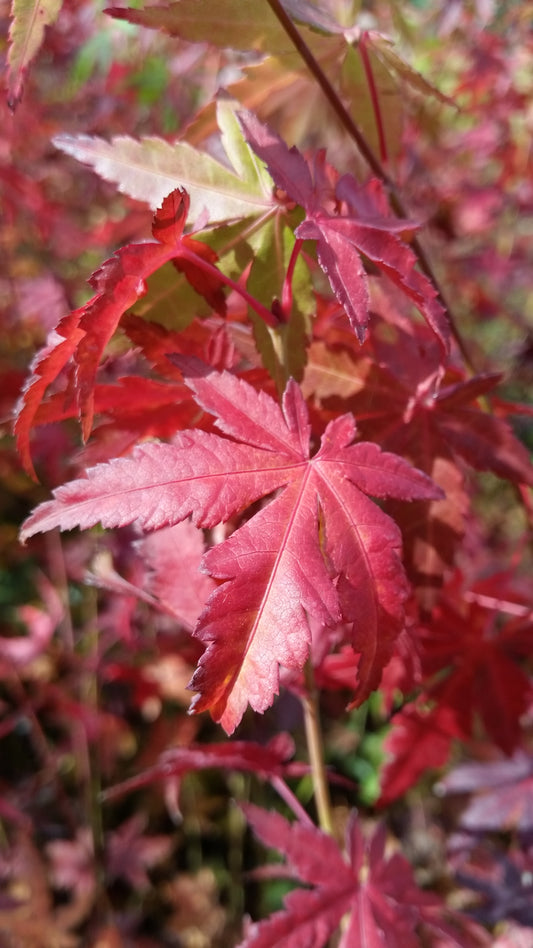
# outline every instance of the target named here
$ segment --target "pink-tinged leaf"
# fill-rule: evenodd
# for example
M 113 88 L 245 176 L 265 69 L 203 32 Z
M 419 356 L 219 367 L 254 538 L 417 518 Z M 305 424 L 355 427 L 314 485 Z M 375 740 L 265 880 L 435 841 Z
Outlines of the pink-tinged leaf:
M 81 828 L 77 830 L 75 838 L 70 840 L 60 839 L 52 840 L 46 844 L 46 851 L 49 864 L 49 870 L 52 881 L 57 888 L 73 892 L 79 897 L 85 897 L 93 892 L 95 887 L 94 864 L 94 845 L 89 829 Z
M 377 445 L 371 442 L 362 442 L 348 448 L 346 453 L 351 457 L 354 466 L 347 475 L 360 490 L 377 497 L 394 497 L 400 500 L 409 500 L 423 496 L 429 497 L 428 488 L 430 489 L 432 499 L 444 499 L 444 492 L 435 485 L 430 486 L 430 480 L 420 471 L 414 468 L 402 458 L 396 455 L 382 451 Z
M 21 538 L 55 527 L 121 526 L 136 521 L 145 531 L 176 524 L 190 515 L 197 526 L 211 527 L 245 510 L 250 504 L 280 488 L 285 489 L 224 542 L 208 551 L 203 566 L 223 584 L 211 594 L 194 634 L 207 646 L 191 684 L 198 692 L 194 705 L 197 711 L 207 709 L 230 733 L 237 726 L 248 702 L 259 712 L 268 708 L 279 688 L 279 666 L 301 670 L 311 646 L 308 616 L 323 626 L 333 626 L 341 620 L 353 624 L 353 647 L 360 653 L 358 701 L 363 700 L 378 683 L 381 670 L 390 657 L 395 636 L 401 631 L 407 588 L 400 560 L 401 537 L 395 524 L 366 496 L 367 492 L 407 499 L 440 497 L 440 491 L 427 476 L 372 444 L 350 445 L 356 431 L 352 417 L 344 415 L 328 425 L 316 456 L 309 458 L 309 421 L 301 390 L 290 380 L 281 407 L 268 396 L 227 372 L 218 373 L 189 356 L 175 359 L 201 407 L 213 414 L 225 437 L 200 430 L 179 433 L 172 444 L 148 444 L 138 447 L 131 458 L 117 459 L 89 470 L 86 477 L 57 488 L 54 499 L 40 506 L 25 523 Z
M 297 229 L 297 236 L 302 239 L 315 239 L 317 243 L 317 255 L 320 266 L 329 279 L 331 287 L 338 301 L 345 310 L 360 343 L 364 342 L 369 312 L 369 295 L 364 268 L 359 251 L 352 241 L 346 239 L 342 233 L 338 233 L 335 228 L 329 228 L 323 221 L 306 220 Z
M 146 871 L 170 856 L 174 844 L 172 837 L 167 835 L 149 836 L 143 834 L 146 824 L 146 815 L 137 813 L 109 834 L 106 848 L 107 870 L 109 880 L 121 879 L 128 883 L 135 892 L 142 892 L 150 887 L 150 881 Z
M 322 948 L 327 945 L 331 936 L 337 929 L 341 919 L 349 908 L 353 885 L 353 881 L 349 877 L 345 889 L 340 886 L 334 891 L 330 889 L 305 891 L 301 890 L 294 891 L 285 899 L 286 911 L 276 913 L 266 920 L 248 926 L 244 939 L 237 948 L 306 948 Z
M 350 907 L 358 882 L 344 861 L 338 846 L 334 840 L 314 827 L 299 822 L 291 824 L 275 812 L 266 812 L 250 804 L 243 807 L 246 817 L 259 839 L 266 845 L 277 849 L 286 855 L 288 867 L 304 882 L 310 882 L 318 888 L 310 891 L 295 890 L 285 900 L 286 909 L 261 922 L 251 925 L 239 948 L 273 948 L 277 945 L 285 945 L 289 948 L 318 948 L 325 945 Z
M 512 758 L 499 759 L 483 763 L 469 763 L 459 766 L 443 779 L 438 786 L 441 794 L 466 793 L 476 793 L 461 815 L 461 826 L 474 832 L 521 830 L 525 835 L 533 830 L 533 757 L 522 750 L 517 750 Z
M 46 651 L 53 634 L 64 615 L 64 608 L 60 598 L 54 587 L 42 576 L 39 581 L 39 588 L 45 609 L 28 603 L 21 606 L 17 609 L 17 617 L 26 627 L 27 633 L 23 635 L 0 636 L 0 659 L 19 668 L 23 668 Z
M 14 111 L 22 96 L 25 78 L 29 64 L 38 52 L 43 40 L 45 28 L 55 22 L 62 5 L 62 0 L 12 0 L 12 21 L 9 33 L 10 46 L 8 56 L 8 73 L 7 82 L 9 107 Z
M 320 500 L 325 520 L 326 537 L 331 537 L 328 547 L 332 565 L 339 578 L 337 587 L 345 621 L 353 621 L 352 646 L 361 656 L 358 668 L 358 686 L 353 704 L 361 704 L 379 684 L 382 669 L 391 657 L 394 641 L 403 623 L 403 603 L 409 591 L 401 567 L 401 536 L 396 524 L 365 496 L 361 491 L 379 496 L 394 496 L 406 501 L 425 495 L 440 496 L 440 491 L 421 473 L 396 456 L 382 452 L 376 445 L 364 443 L 346 447 L 342 454 L 333 447 L 337 438 L 344 442 L 349 435 L 339 430 L 347 425 L 348 415 L 331 422 L 323 438 L 323 446 L 317 454 L 327 471 L 332 463 L 342 476 L 322 485 Z M 382 577 L 376 584 L 370 577 Z
M 46 650 L 52 637 L 55 627 L 55 623 L 48 614 L 41 609 L 30 604 L 19 606 L 18 613 L 19 621 L 23 622 L 27 628 L 28 634 L 24 636 L 0 636 L 0 660 L 5 660 L 9 663 L 23 668 Z
M 383 182 L 373 177 L 360 186 L 351 174 L 344 174 L 339 179 L 335 187 L 335 192 L 337 199 L 345 204 L 353 217 L 363 222 L 372 222 L 385 228 L 392 233 L 410 237 L 418 230 L 420 225 L 416 221 L 398 219 L 393 216 L 391 212 L 387 195 Z
M 312 203 L 314 191 L 313 183 L 307 162 L 295 146 L 289 149 L 285 142 L 266 125 L 262 124 L 251 112 L 241 111 L 239 115 L 239 120 L 246 138 L 258 156 L 265 162 L 277 186 L 305 209 Z
M 187 431 L 177 435 L 173 444 L 150 443 L 137 447 L 130 458 L 120 458 L 87 470 L 86 477 L 61 486 L 54 491 L 54 500 L 40 505 L 27 521 L 21 535 L 23 543 L 30 535 L 57 527 L 61 529 L 86 528 L 99 523 L 106 527 L 123 526 L 136 521 L 142 529 L 153 530 L 179 522 L 194 513 L 193 520 L 198 526 L 211 527 L 227 519 L 259 498 L 264 493 L 276 489 L 287 476 L 280 475 L 276 457 L 258 449 L 235 445 L 203 431 Z M 238 483 L 238 493 L 232 479 L 232 474 Z
M 264 845 L 278 850 L 286 856 L 289 867 L 303 879 L 315 885 L 328 885 L 332 883 L 331 873 L 333 867 L 338 868 L 342 866 L 344 882 L 351 872 L 343 859 L 337 843 L 332 836 L 324 833 L 312 824 L 299 822 L 290 823 L 277 812 L 266 811 L 252 804 L 243 804 L 242 808 L 254 832 Z M 353 877 L 349 883 L 353 886 Z
M 240 721 L 248 703 L 257 712 L 265 711 L 279 690 L 279 666 L 302 669 L 310 649 L 309 613 L 324 625 L 332 625 L 341 618 L 335 587 L 326 567 L 318 542 L 318 513 L 316 497 L 296 482 L 225 542 L 209 551 L 206 557 L 206 566 L 214 577 L 227 580 L 210 598 L 195 633 L 207 647 L 191 682 L 191 687 L 199 693 L 191 705 L 197 712 L 209 708 L 214 719 L 220 722 L 228 733 L 232 732 Z
M 368 319 L 368 288 L 362 258 L 366 257 L 384 273 L 418 308 L 439 340 L 444 352 L 448 349 L 450 332 L 447 318 L 437 298 L 437 292 L 428 279 L 416 269 L 417 259 L 413 251 L 398 235 L 412 231 L 418 225 L 408 221 L 401 222 L 387 215 L 383 191 L 370 186 L 363 198 L 352 179 L 346 175 L 338 182 L 338 189 L 327 195 L 321 185 L 319 167 L 314 184 L 305 159 L 295 147 L 289 149 L 285 142 L 248 112 L 241 112 L 239 116 L 245 136 L 256 153 L 265 163 L 275 183 L 304 208 L 307 217 L 294 232 L 299 239 L 316 239 L 318 261 L 328 277 L 333 292 L 345 310 L 360 342 L 364 341 Z M 338 213 L 335 205 L 340 199 L 347 205 L 343 213 Z
M 305 406 L 297 395 L 298 387 L 291 379 L 284 397 L 284 406 L 292 406 L 296 400 L 305 413 L 306 437 L 302 445 L 299 429 L 294 430 L 294 423 L 288 424 L 278 404 L 262 390 L 257 391 L 241 379 L 229 373 L 224 374 L 224 391 L 220 387 L 218 374 L 213 372 L 209 366 L 197 359 L 180 355 L 171 357 L 170 361 L 181 369 L 188 387 L 194 392 L 197 403 L 206 411 L 216 416 L 216 425 L 226 434 L 262 448 L 292 456 L 299 460 L 302 454 L 309 454 L 310 429 Z
M 192 631 L 195 625 L 206 600 L 215 587 L 212 579 L 204 573 L 200 573 L 200 563 L 205 550 L 203 534 L 187 520 L 176 525 L 159 530 L 144 537 L 136 546 L 149 570 L 149 575 L 146 584 L 150 592 L 169 608 L 184 626 Z
M 492 943 L 492 948 L 530 948 L 531 934 L 531 925 L 523 926 L 511 921 L 507 921 L 503 929 Z M 501 921 L 498 926 L 499 931 L 501 927 Z
M 339 302 L 343 305 L 361 342 L 364 338 L 368 317 L 362 308 L 363 289 L 366 292 L 366 279 L 361 261 L 358 269 L 353 273 L 353 258 L 362 254 L 375 264 L 419 309 L 446 350 L 448 344 L 449 326 L 443 310 L 437 300 L 436 290 L 425 276 L 415 269 L 416 257 L 408 245 L 403 243 L 394 232 L 398 227 L 392 222 L 378 220 L 365 222 L 351 217 L 328 217 L 317 214 L 299 226 L 296 231 L 297 237 L 317 239 L 317 252 L 320 264 L 326 273 Z

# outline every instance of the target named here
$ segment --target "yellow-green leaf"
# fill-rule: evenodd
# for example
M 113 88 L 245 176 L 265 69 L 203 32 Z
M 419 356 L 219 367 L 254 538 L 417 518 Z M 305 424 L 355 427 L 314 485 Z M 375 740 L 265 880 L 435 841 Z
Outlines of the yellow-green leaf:
M 176 2 L 145 7 L 141 9 L 123 8 L 112 8 L 105 11 L 112 16 L 139 25 L 157 29 L 190 42 L 206 42 L 221 48 L 244 50 L 268 51 L 290 48 L 291 44 L 279 22 L 266 2 L 261 3 L 256 0 L 180 0 Z
M 24 82 L 29 64 L 38 51 L 42 43 L 45 27 L 55 22 L 61 8 L 62 0 L 13 0 L 12 7 L 12 21 L 9 34 L 10 46 L 8 57 L 8 76 L 7 83 L 9 107 L 14 110 L 22 96 Z
M 117 184 L 120 190 L 136 199 L 148 202 L 152 208 L 157 208 L 165 197 L 177 187 L 186 189 L 190 198 L 188 223 L 194 226 L 199 221 L 211 225 L 226 221 L 257 216 L 266 213 L 272 206 L 272 183 L 268 175 L 244 141 L 236 122 L 231 120 L 229 103 L 221 103 L 218 110 L 226 146 L 232 143 L 229 157 L 239 164 L 235 171 L 222 164 L 205 151 L 198 150 L 183 140 L 172 144 L 154 137 L 138 140 L 125 136 L 117 136 L 109 142 L 101 138 L 84 135 L 73 136 L 61 135 L 54 138 L 54 144 L 63 151 L 90 166 L 102 177 Z M 238 133 L 241 139 L 240 145 L 235 141 Z

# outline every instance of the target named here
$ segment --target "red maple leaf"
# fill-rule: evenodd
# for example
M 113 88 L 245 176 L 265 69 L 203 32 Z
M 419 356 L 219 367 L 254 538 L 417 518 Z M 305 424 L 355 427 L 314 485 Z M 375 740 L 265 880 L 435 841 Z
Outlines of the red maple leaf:
M 461 602 L 456 584 L 451 582 L 448 595 L 443 595 L 438 606 L 434 609 L 430 623 L 419 631 L 423 672 L 427 683 L 427 693 L 442 709 L 447 708 L 455 715 L 457 736 L 465 738 L 475 737 L 480 721 L 493 742 L 506 753 L 513 753 L 521 739 L 521 719 L 528 709 L 533 693 L 529 676 L 519 663 L 520 656 L 528 655 L 527 639 L 531 640 L 532 619 L 514 618 L 505 622 L 495 608 L 487 608 L 476 602 Z
M 362 437 L 372 437 L 386 450 L 399 454 L 432 477 L 445 493 L 444 499 L 416 503 L 407 513 L 394 501 L 386 503 L 385 509 L 400 524 L 404 541 L 405 562 L 409 579 L 419 587 L 420 598 L 429 609 L 435 601 L 434 591 L 441 583 L 445 570 L 453 564 L 458 543 L 463 533 L 465 512 L 469 509 L 469 499 L 465 489 L 463 472 L 466 465 L 481 471 L 488 470 L 515 483 L 533 484 L 533 468 L 527 451 L 504 419 L 483 410 L 477 399 L 492 391 L 500 379 L 500 375 L 486 374 L 464 381 L 454 372 L 445 376 L 433 365 L 424 363 L 425 355 L 412 344 L 406 348 L 408 337 L 404 334 L 397 343 L 397 364 L 389 359 L 387 366 L 363 358 L 353 363 L 351 382 L 358 381 L 358 390 L 342 401 L 336 396 L 326 399 L 328 410 L 350 409 L 355 413 Z
M 403 604 L 408 590 L 400 559 L 401 537 L 397 526 L 367 497 L 430 498 L 441 494 L 428 477 L 370 442 L 352 444 L 356 427 L 351 415 L 340 416 L 328 425 L 317 453 L 310 457 L 310 428 L 306 406 L 297 384 L 291 379 L 285 391 L 282 410 L 272 398 L 229 373 L 217 373 L 197 360 L 175 357 L 198 404 L 213 415 L 224 436 L 200 430 L 178 432 L 172 444 L 145 444 L 135 449 L 131 458 L 121 458 L 88 470 L 85 477 L 57 488 L 54 500 L 42 504 L 26 522 L 22 538 L 55 527 L 121 526 L 135 521 L 147 531 L 180 522 L 190 515 L 197 526 L 212 527 L 242 513 L 250 504 L 282 488 L 281 492 L 226 540 L 208 551 L 203 562 L 208 572 L 223 583 L 211 594 L 194 632 L 206 648 L 191 683 L 196 711 L 207 709 L 231 733 L 239 722 L 248 703 L 260 713 L 270 705 L 279 687 L 279 667 L 302 669 L 310 648 L 309 616 L 326 628 L 342 620 L 353 624 L 352 645 L 361 654 L 357 700 L 362 702 L 378 684 L 383 666 L 390 657 L 394 639 L 403 627 Z
M 421 675 L 422 691 L 417 700 L 394 715 L 390 732 L 384 746 L 391 759 L 385 765 L 381 779 L 383 790 L 379 804 L 385 805 L 403 793 L 429 768 L 441 768 L 447 761 L 453 739 L 469 740 L 478 737 L 481 725 L 485 735 L 506 753 L 512 754 L 522 741 L 521 721 L 529 709 L 533 692 L 530 679 L 524 666 L 531 651 L 532 616 L 530 598 L 510 586 L 508 574 L 504 572 L 483 580 L 465 593 L 461 588 L 461 575 L 457 572 L 445 588 L 428 622 L 413 632 L 422 668 Z
M 300 776 L 309 769 L 304 764 L 288 762 L 294 753 L 294 742 L 289 734 L 280 731 L 268 744 L 262 746 L 254 742 L 232 740 L 225 743 L 209 744 L 192 744 L 187 747 L 174 748 L 161 754 L 156 764 L 137 775 L 105 791 L 105 798 L 109 800 L 158 781 L 171 781 L 173 796 L 177 798 L 181 778 L 188 773 L 213 768 L 232 771 L 249 772 L 261 777 L 274 779 L 292 775 Z
M 199 571 L 200 560 L 204 552 L 204 535 L 187 520 L 179 524 L 156 531 L 143 537 L 135 546 L 148 572 L 144 579 L 144 584 L 155 597 L 175 615 L 185 628 L 193 629 L 206 599 L 214 587 L 213 579 Z
M 445 766 L 450 753 L 452 741 L 457 732 L 455 716 L 448 708 L 434 707 L 429 711 L 422 701 L 416 704 L 411 704 L 401 710 L 394 716 L 392 729 L 385 739 L 384 750 L 390 758 L 385 765 L 380 780 L 382 790 L 379 801 L 379 806 L 386 806 L 393 800 L 400 796 L 431 768 L 439 768 Z
M 408 387 L 399 367 L 391 369 L 376 364 L 360 368 L 365 374 L 365 384 L 358 393 L 349 399 L 349 405 L 356 413 L 363 431 L 369 426 L 384 446 L 406 455 L 423 470 L 430 472 L 436 458 L 449 459 L 455 464 L 458 457 L 477 470 L 489 470 L 501 477 L 517 483 L 533 484 L 533 469 L 528 453 L 504 420 L 485 411 L 475 402 L 494 389 L 502 377 L 497 374 L 480 375 L 466 381 L 448 378 L 442 379 L 442 372 L 431 369 L 424 378 L 421 355 L 412 366 L 412 385 Z
M 175 380 L 181 380 L 181 372 L 167 359 L 168 353 L 180 353 L 195 356 L 219 369 L 231 369 L 240 360 L 227 332 L 227 324 L 222 318 L 214 316 L 208 319 L 195 319 L 181 332 L 172 331 L 156 322 L 148 322 L 130 312 L 121 320 L 121 327 L 135 348 L 139 350 L 159 375 Z
M 22 397 L 15 428 L 18 449 L 25 468 L 34 478 L 35 474 L 30 454 L 29 437 L 40 404 L 49 385 L 56 380 L 72 357 L 74 361 L 67 390 L 67 403 L 73 400 L 82 424 L 83 437 L 87 439 L 93 424 L 95 379 L 100 360 L 123 315 L 146 291 L 146 279 L 167 262 L 173 261 L 200 294 L 221 310 L 224 304 L 220 285 L 201 265 L 202 261 L 212 264 L 216 256 L 208 246 L 183 234 L 190 199 L 184 190 L 178 188 L 166 198 L 154 217 L 153 234 L 157 241 L 126 245 L 101 265 L 88 281 L 97 293 L 87 303 L 61 320 L 49 338 L 46 346 L 36 357 Z M 198 265 L 201 271 L 201 280 L 197 271 Z
M 381 825 L 369 841 L 365 840 L 355 813 L 351 815 L 346 832 L 347 860 L 333 838 L 311 825 L 298 822 L 290 824 L 277 813 L 264 811 L 250 804 L 242 808 L 254 831 L 263 843 L 280 851 L 286 856 L 288 868 L 294 877 L 313 888 L 293 890 L 285 899 L 285 909 L 266 920 L 252 925 L 238 948 L 323 948 L 346 915 L 347 921 L 338 947 L 366 946 L 372 948 L 417 948 L 421 944 L 420 927 L 448 935 L 445 945 L 468 946 L 480 944 L 481 931 L 465 922 L 463 928 L 457 915 L 453 919 L 457 925 L 455 938 L 444 916 L 445 910 L 438 897 L 420 890 L 414 881 L 410 865 L 400 853 L 385 857 L 386 829 Z
M 364 340 L 369 313 L 369 297 L 363 259 L 367 258 L 398 287 L 418 308 L 437 336 L 444 351 L 448 348 L 449 326 L 435 289 L 428 279 L 416 269 L 417 256 L 401 238 L 403 234 L 412 232 L 419 227 L 415 222 L 395 219 L 388 211 L 386 196 L 377 181 L 361 189 L 350 175 L 344 175 L 333 189 L 324 187 L 323 156 L 319 154 L 315 163 L 315 183 L 305 158 L 295 147 L 289 148 L 282 139 L 249 112 L 240 112 L 239 117 L 246 138 L 256 153 L 265 163 L 275 183 L 305 210 L 306 217 L 294 233 L 301 240 L 316 240 L 318 262 L 327 275 L 336 298 L 345 310 L 360 342 Z

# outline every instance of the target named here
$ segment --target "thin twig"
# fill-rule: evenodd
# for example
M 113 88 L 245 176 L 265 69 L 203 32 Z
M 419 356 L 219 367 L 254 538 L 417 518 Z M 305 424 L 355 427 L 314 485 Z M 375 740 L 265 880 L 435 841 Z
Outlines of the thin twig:
M 305 667 L 306 693 L 303 702 L 306 737 L 320 828 L 326 833 L 331 835 L 333 831 L 333 824 L 331 806 L 325 761 L 323 740 L 320 723 L 317 692 L 311 660 L 309 658 Z
M 359 50 L 369 89 L 376 122 L 380 149 L 380 157 L 382 162 L 387 162 L 388 158 L 385 133 L 378 93 L 366 45 L 366 31 L 361 37 L 359 45 Z
M 314 827 L 314 823 L 304 808 L 295 795 L 285 782 L 282 777 L 274 775 L 271 779 L 272 787 L 276 790 L 278 794 L 292 811 L 300 822 L 308 826 Z

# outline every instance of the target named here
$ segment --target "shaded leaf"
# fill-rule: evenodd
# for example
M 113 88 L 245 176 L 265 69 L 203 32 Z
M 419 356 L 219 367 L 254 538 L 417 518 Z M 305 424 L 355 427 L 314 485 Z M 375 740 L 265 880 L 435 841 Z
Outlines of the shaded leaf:
M 444 104 L 455 107 L 455 102 L 441 92 L 397 53 L 391 40 L 378 32 L 372 30 L 365 32 L 361 40 L 382 64 L 393 74 L 412 89 L 426 96 L 434 97 Z
M 475 602 L 465 603 L 456 583 L 451 582 L 433 611 L 430 623 L 419 631 L 422 665 L 429 693 L 443 711 L 446 707 L 453 712 L 456 721 L 457 735 L 464 738 L 475 737 L 480 721 L 491 740 L 506 753 L 512 753 L 520 743 L 522 735 L 520 721 L 530 705 L 533 689 L 527 671 L 521 668 L 518 658 L 524 642 L 533 630 L 533 623 L 514 619 L 505 622 L 495 609 L 487 609 Z M 515 632 L 519 647 L 515 649 Z
M 402 528 L 405 548 L 405 560 L 409 577 L 420 588 L 420 597 L 426 608 L 431 608 L 446 569 L 453 566 L 456 550 L 464 529 L 465 516 L 470 506 L 464 483 L 464 462 L 480 470 L 489 470 L 516 483 L 533 483 L 533 469 L 527 451 L 504 419 L 491 414 L 475 403 L 477 399 L 493 389 L 499 379 L 498 374 L 482 375 L 467 381 L 445 378 L 426 361 L 426 350 L 411 342 L 405 333 L 397 333 L 392 354 L 386 351 L 381 365 L 372 359 L 356 359 L 352 348 L 343 345 L 332 350 L 334 354 L 333 369 L 339 361 L 340 353 L 345 353 L 344 362 L 353 366 L 354 392 L 341 399 L 327 394 L 327 386 L 340 385 L 339 393 L 343 395 L 348 386 L 345 382 L 337 383 L 329 374 L 323 379 L 329 365 L 324 350 L 309 379 L 318 392 L 324 384 L 329 409 L 350 408 L 356 416 L 362 437 L 372 437 L 386 449 L 406 457 L 419 468 L 426 471 L 445 491 L 445 499 L 415 504 L 406 516 L 399 505 L 388 502 L 386 508 Z
M 240 0 L 217 0 L 216 6 L 209 0 L 180 0 L 163 4 L 157 4 L 139 9 L 110 8 L 105 11 L 109 15 L 135 24 L 158 29 L 191 42 L 206 42 L 223 48 L 268 51 L 290 44 L 277 19 L 268 6 L 260 6 L 254 3 L 244 3 Z
M 164 834 L 150 836 L 143 834 L 147 821 L 145 815 L 136 813 L 109 835 L 106 852 L 107 870 L 109 880 L 121 879 L 129 884 L 136 893 L 150 888 L 150 881 L 146 871 L 171 856 L 174 843 L 171 836 Z
M 445 765 L 450 755 L 452 740 L 457 730 L 454 714 L 447 708 L 441 709 L 437 707 L 430 711 L 414 704 L 402 709 L 393 717 L 391 730 L 384 741 L 384 750 L 389 758 L 384 767 L 380 777 L 381 791 L 379 806 L 385 806 L 404 793 L 420 779 L 428 770 L 441 768 Z
M 441 794 L 468 793 L 474 795 L 461 815 L 461 825 L 472 832 L 519 830 L 525 834 L 533 832 L 533 757 L 519 748 L 511 758 L 503 758 L 486 762 L 462 764 L 440 781 L 437 788 Z

